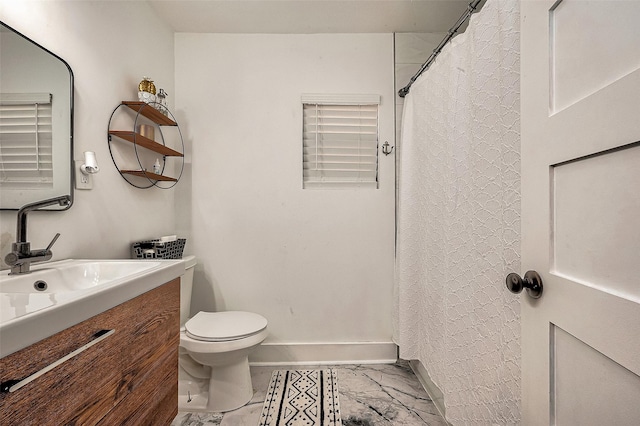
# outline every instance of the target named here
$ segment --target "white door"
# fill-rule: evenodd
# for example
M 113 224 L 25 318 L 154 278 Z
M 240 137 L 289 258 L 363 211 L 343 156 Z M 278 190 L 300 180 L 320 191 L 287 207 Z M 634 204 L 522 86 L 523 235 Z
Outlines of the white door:
M 536 300 L 522 293 L 522 313 L 523 425 L 640 425 L 640 1 L 526 0 L 521 3 L 522 128 L 522 270 L 536 270 L 542 278 L 544 290 L 541 298 Z

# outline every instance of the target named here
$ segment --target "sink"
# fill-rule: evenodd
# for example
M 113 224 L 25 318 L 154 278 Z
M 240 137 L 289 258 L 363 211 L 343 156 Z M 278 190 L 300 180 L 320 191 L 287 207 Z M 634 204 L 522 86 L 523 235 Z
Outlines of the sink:
M 98 288 L 119 279 L 147 271 L 159 266 L 159 261 L 59 261 L 55 267 L 48 266 L 24 275 L 9 275 L 3 274 L 0 280 L 0 293 L 4 295 L 9 294 L 58 294 Z
M 184 274 L 184 266 L 182 260 L 76 260 L 70 259 L 33 266 L 31 273 L 22 275 L 10 275 L 8 270 L 0 271 L 0 358 L 5 356 L 129 300 Z

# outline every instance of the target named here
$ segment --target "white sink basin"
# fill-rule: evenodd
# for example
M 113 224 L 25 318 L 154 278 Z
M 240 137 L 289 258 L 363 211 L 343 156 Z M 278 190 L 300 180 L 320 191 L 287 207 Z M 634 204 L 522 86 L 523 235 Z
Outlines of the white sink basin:
M 98 288 L 116 280 L 150 270 L 158 266 L 158 261 L 62 261 L 52 268 L 49 263 L 41 269 L 35 270 L 31 273 L 23 275 L 9 275 L 3 274 L 0 283 L 0 293 L 4 295 L 9 294 L 58 294 Z
M 8 270 L 0 271 L 0 358 L 7 355 L 131 299 L 184 274 L 184 266 L 182 260 L 64 260 L 60 261 L 33 265 L 31 273 L 22 275 L 10 275 Z

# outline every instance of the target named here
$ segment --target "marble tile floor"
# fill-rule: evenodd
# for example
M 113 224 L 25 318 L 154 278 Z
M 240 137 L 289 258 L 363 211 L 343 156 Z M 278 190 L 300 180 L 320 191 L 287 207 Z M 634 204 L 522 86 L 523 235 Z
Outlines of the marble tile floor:
M 400 361 L 395 364 L 381 365 L 296 366 L 286 367 L 250 367 L 255 392 L 251 401 L 246 405 L 236 410 L 224 413 L 199 413 L 179 412 L 171 426 L 257 426 L 266 394 L 272 371 L 278 369 L 335 368 L 338 372 L 338 382 L 340 406 L 343 426 L 380 426 L 384 425 L 405 426 L 447 426 L 406 361 Z

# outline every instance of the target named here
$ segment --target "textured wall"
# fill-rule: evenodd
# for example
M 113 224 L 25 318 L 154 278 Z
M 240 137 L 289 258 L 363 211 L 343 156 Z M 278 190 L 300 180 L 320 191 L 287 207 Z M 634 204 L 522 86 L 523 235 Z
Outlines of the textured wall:
M 520 229 L 519 158 L 519 5 L 515 0 L 490 0 L 478 14 L 474 15 L 467 31 L 453 40 L 430 69 L 415 83 L 405 101 L 401 157 L 399 225 L 397 264 L 398 317 L 396 333 L 402 359 L 419 359 L 444 395 L 447 419 L 454 424 L 512 424 L 520 422 L 520 331 L 518 298 L 507 292 L 503 279 L 509 271 L 519 271 Z

